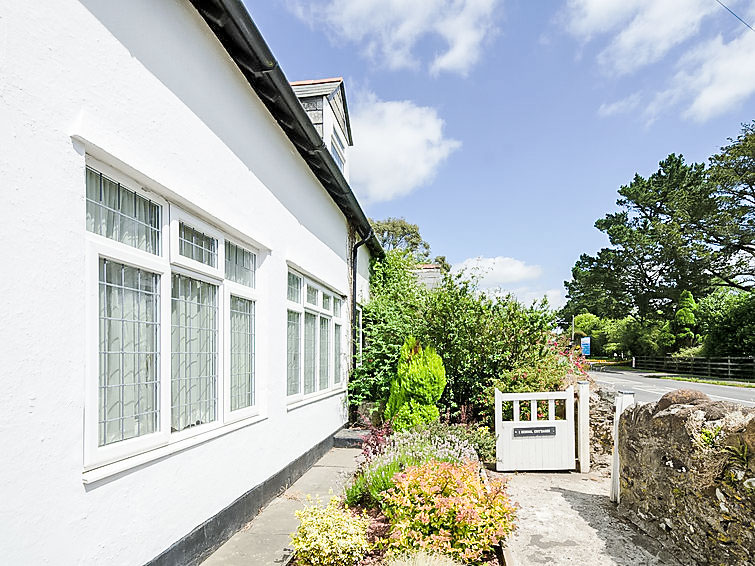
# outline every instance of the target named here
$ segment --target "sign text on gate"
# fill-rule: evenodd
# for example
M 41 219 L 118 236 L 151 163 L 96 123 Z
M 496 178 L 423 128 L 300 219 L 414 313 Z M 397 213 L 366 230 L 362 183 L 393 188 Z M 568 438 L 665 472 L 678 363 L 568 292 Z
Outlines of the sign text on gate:
M 513 429 L 513 436 L 516 438 L 535 437 L 552 436 L 556 435 L 556 426 L 546 426 L 544 427 L 518 427 Z

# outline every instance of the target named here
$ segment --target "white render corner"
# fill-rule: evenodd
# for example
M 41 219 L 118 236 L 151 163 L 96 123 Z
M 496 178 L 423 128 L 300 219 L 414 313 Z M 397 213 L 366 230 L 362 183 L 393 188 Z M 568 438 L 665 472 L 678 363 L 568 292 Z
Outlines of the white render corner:
M 16 564 L 148 564 L 231 504 L 316 449 L 346 422 L 346 384 L 350 363 L 351 247 L 355 228 L 234 62 L 220 40 L 191 2 L 134 0 L 128 6 L 99 0 L 61 0 L 53 9 L 43 3 L 10 3 L 3 11 L 3 120 L 14 141 L 4 147 L 0 183 L 4 187 L 0 234 L 8 241 L 9 265 L 24 266 L 17 277 L 3 277 L 0 316 L 8 381 L 0 415 L 5 461 L 0 477 L 3 560 Z M 357 256 L 357 299 L 361 304 L 369 298 L 369 259 L 375 248 L 361 247 Z M 317 304 L 291 300 L 287 292 L 290 272 L 318 291 Z M 290 312 L 302 315 L 300 328 L 290 325 Z

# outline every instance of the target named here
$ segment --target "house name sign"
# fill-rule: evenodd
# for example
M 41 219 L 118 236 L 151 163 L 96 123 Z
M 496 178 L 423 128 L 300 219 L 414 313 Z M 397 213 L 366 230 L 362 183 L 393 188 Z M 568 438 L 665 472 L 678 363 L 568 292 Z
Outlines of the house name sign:
M 556 436 L 556 426 L 543 426 L 541 427 L 521 427 L 513 428 L 513 434 L 514 438 L 543 437 Z

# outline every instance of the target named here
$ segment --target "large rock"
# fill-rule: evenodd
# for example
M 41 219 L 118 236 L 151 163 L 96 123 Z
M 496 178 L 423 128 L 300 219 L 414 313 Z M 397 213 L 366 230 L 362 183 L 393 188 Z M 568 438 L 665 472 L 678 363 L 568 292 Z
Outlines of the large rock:
M 686 564 L 713 564 L 734 565 L 755 564 L 755 487 L 755 465 L 755 410 L 730 403 L 714 402 L 700 392 L 692 390 L 679 390 L 667 394 L 657 403 L 640 405 L 625 411 L 619 422 L 619 438 L 621 498 L 620 510 L 642 529 L 671 547 L 680 561 Z
M 700 391 L 691 389 L 678 389 L 665 394 L 660 399 L 656 404 L 656 411 L 662 411 L 673 405 L 679 405 L 698 404 L 705 401 L 709 401 L 710 399 L 707 395 Z

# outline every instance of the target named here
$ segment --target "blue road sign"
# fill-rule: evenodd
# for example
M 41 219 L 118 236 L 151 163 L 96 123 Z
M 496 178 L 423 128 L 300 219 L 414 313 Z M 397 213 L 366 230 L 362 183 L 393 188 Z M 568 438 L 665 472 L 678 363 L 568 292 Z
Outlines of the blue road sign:
M 591 341 L 590 337 L 585 337 L 581 338 L 581 346 L 582 354 L 586 356 L 590 356 Z

